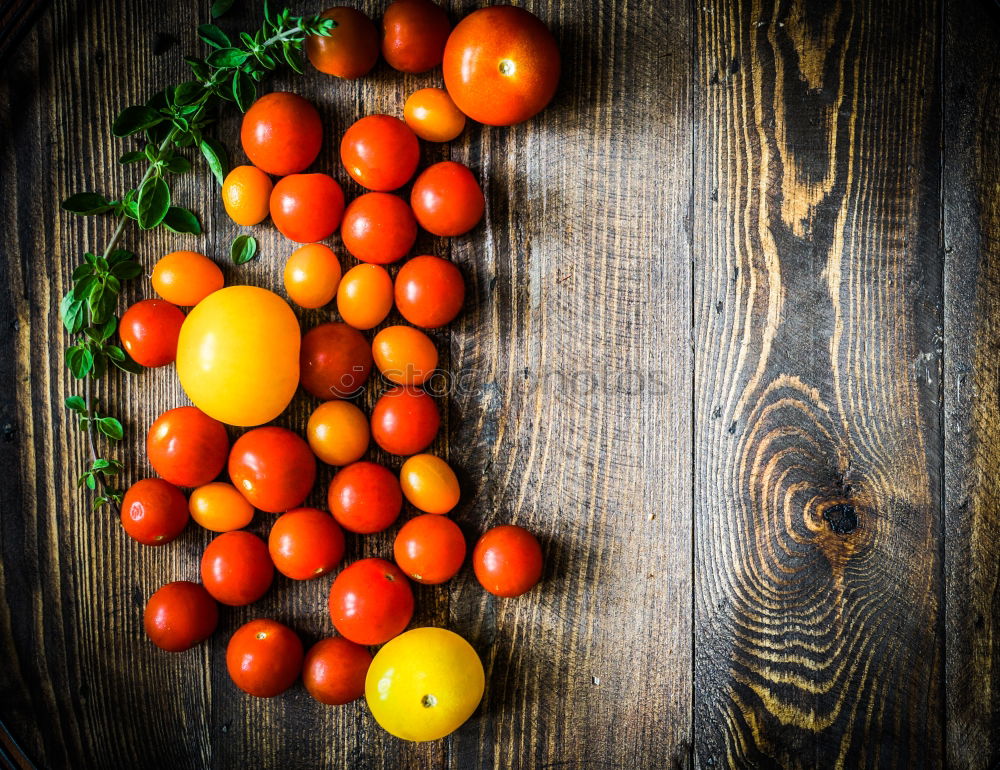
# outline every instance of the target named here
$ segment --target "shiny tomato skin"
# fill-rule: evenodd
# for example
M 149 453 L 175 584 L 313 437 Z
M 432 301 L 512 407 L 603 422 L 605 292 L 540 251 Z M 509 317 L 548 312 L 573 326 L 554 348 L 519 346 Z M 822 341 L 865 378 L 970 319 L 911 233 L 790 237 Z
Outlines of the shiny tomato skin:
M 259 697 L 273 697 L 290 688 L 300 676 L 303 658 L 303 647 L 300 639 L 289 627 L 270 619 L 256 619 L 242 626 L 233 634 L 227 646 L 226 657 L 227 669 L 233 682 L 241 689 L 251 695 Z
M 485 124 L 501 126 L 523 122 L 541 111 L 551 100 L 557 88 L 560 71 L 560 56 L 556 41 L 546 26 L 530 12 L 511 6 L 494 6 L 475 11 L 464 18 L 452 31 L 445 48 L 442 66 L 445 86 L 458 107 L 471 118 Z
M 419 453 L 432 443 L 440 426 L 440 416 L 433 398 L 422 390 L 411 386 L 398 386 L 385 392 L 376 403 L 371 414 L 372 437 L 380 447 L 391 454 L 407 456 Z
M 159 475 L 176 486 L 185 487 L 198 487 L 213 481 L 222 471 L 229 453 L 229 439 L 224 425 L 192 405 L 166 411 L 155 420 L 147 433 L 146 450 L 150 463 Z
M 375 24 L 362 12 L 350 7 L 339 6 L 328 9 L 321 16 L 325 19 L 333 19 L 337 24 L 329 36 L 309 36 L 305 45 L 307 55 L 312 65 L 320 72 L 346 79 L 355 79 L 364 75 L 374 67 L 379 55 L 379 34 Z
M 414 599 L 408 580 L 396 565 L 382 559 L 368 558 L 353 563 L 340 572 L 332 584 L 329 599 L 329 610 L 334 627 L 341 635 L 358 644 L 371 646 L 383 644 L 403 631 L 412 619 Z
M 466 552 L 465 538 L 457 524 L 445 516 L 426 513 L 409 520 L 398 532 L 394 542 L 394 555 L 396 563 L 409 578 L 419 583 L 431 585 L 441 584 L 455 576 L 461 568 Z
M 297 580 L 308 580 L 330 572 L 342 559 L 345 547 L 343 532 L 330 514 L 314 508 L 299 508 L 287 512 L 278 517 L 271 529 L 268 542 L 269 552 L 276 568 L 287 577 Z
M 218 606 L 203 586 L 189 581 L 176 581 L 164 585 L 151 596 L 146 605 L 144 613 L 144 629 L 151 642 L 162 650 L 175 652 L 187 650 L 209 637 L 215 630 L 218 620 Z
M 251 226 L 261 223 L 269 214 L 269 200 L 274 184 L 268 175 L 253 165 L 241 165 L 231 170 L 223 182 L 222 191 L 223 202 L 227 213 L 234 223 L 244 226 Z
M 344 134 L 340 147 L 341 160 L 349 175 L 363 187 L 376 191 L 391 191 L 403 186 L 414 176 L 419 160 L 419 146 L 415 134 L 403 121 L 389 115 L 377 114 L 364 117 L 352 124 Z
M 440 236 L 454 236 L 466 233 L 479 223 L 485 210 L 485 199 L 478 182 L 470 170 L 462 164 L 454 161 L 443 161 L 426 168 L 414 183 L 411 193 L 411 206 L 418 223 L 427 231 Z
M 346 249 L 360 261 L 378 264 L 389 264 L 403 257 L 413 246 L 417 233 L 417 223 L 411 208 L 401 197 L 384 192 L 372 192 L 360 196 L 349 204 L 344 214 L 341 236 Z
M 119 321 L 119 335 L 123 347 L 135 362 L 145 367 L 154 368 L 170 364 L 175 360 L 177 351 L 177 342 L 184 319 L 184 314 L 178 307 L 166 301 L 150 299 L 137 302 L 127 309 Z
M 458 504 L 460 497 L 460 486 L 456 474 L 446 462 L 440 458 L 429 454 L 418 454 L 410 457 L 404 462 L 400 470 L 400 485 L 406 499 L 415 507 L 424 512 L 434 514 L 447 514 Z
M 373 328 L 382 322 L 391 310 L 393 303 L 393 280 L 383 266 L 374 264 L 364 263 L 352 267 L 344 276 L 338 288 L 337 297 L 338 311 L 345 322 L 354 328 L 364 330 Z
M 418 90 L 409 96 L 404 105 L 404 118 L 406 123 L 420 139 L 435 142 L 448 142 L 459 136 L 465 128 L 466 116 L 457 107 L 444 89 L 430 87 Z
M 270 214 L 275 226 L 286 238 L 301 243 L 309 243 L 322 240 L 333 234 L 340 225 L 344 212 L 345 199 L 340 185 L 329 175 L 318 173 L 287 175 L 275 184 L 270 197 Z
M 331 481 L 328 491 L 328 507 L 339 524 L 349 531 L 361 534 L 370 534 L 383 531 L 394 523 L 401 511 L 403 498 L 399 483 L 394 474 L 382 465 L 370 462 L 355 462 L 341 469 Z
M 149 478 L 134 483 L 125 494 L 121 508 L 121 522 L 126 533 L 135 540 L 145 545 L 160 546 L 176 538 L 186 526 L 189 518 L 187 502 L 179 489 L 163 479 Z
M 244 115 L 241 127 L 241 140 L 244 151 L 254 166 L 269 174 L 284 176 L 301 172 L 314 161 L 320 150 L 322 139 L 322 123 L 318 112 L 310 102 L 298 95 L 286 92 L 271 92 L 254 102 Z
M 250 524 L 254 515 L 254 508 L 233 485 L 225 482 L 212 482 L 192 490 L 188 502 L 190 516 L 202 527 L 214 532 L 225 532 L 240 529 Z
M 522 595 L 535 586 L 541 578 L 543 561 L 541 547 L 537 539 L 528 531 L 518 526 L 506 525 L 493 528 L 484 534 L 476 544 L 473 554 L 473 566 L 477 579 L 486 590 L 497 596 L 510 598 Z
M 316 464 L 314 456 L 305 440 L 290 430 L 274 425 L 249 430 L 234 442 L 229 458 L 228 471 L 234 486 L 258 509 L 273 513 L 283 512 L 299 506 L 311 491 L 316 475 Z
M 327 246 L 317 243 L 310 243 L 296 249 L 286 262 L 283 277 L 286 292 L 291 300 L 301 307 L 309 309 L 321 308 L 330 302 L 336 294 L 342 275 L 340 263 L 333 251 Z
M 261 598 L 269 589 L 273 579 L 274 567 L 269 555 L 267 546 L 261 538 L 243 529 L 221 534 L 211 541 L 206 548 L 201 559 L 201 572 L 202 582 L 206 589 L 218 602 L 231 606 L 244 606 Z
M 373 657 L 366 648 L 343 637 L 329 637 L 319 641 L 307 652 L 303 665 L 302 679 L 307 691 L 319 702 L 328 705 L 343 705 L 354 701 L 364 695 L 366 675 Z
M 451 28 L 450 22 L 444 10 L 429 0 L 394 0 L 385 11 L 382 20 L 382 54 L 388 64 L 397 70 L 410 73 L 421 73 L 441 64 L 445 47 Z
M 310 416 L 307 426 L 307 439 L 310 447 L 319 459 L 329 465 L 343 467 L 360 459 L 368 449 L 370 438 L 370 428 L 366 415 L 355 405 L 347 401 L 336 399 L 321 403 Z
M 372 342 L 373 359 L 383 376 L 393 383 L 407 385 L 421 385 L 435 373 L 438 363 L 438 353 L 433 341 L 423 332 L 413 327 L 404 325 L 393 325 L 380 330 Z
M 394 287 L 395 303 L 401 315 L 412 324 L 425 328 L 439 328 L 451 322 L 460 312 L 464 302 L 465 288 L 462 273 L 454 263 L 436 256 L 422 255 L 408 260 L 398 271 Z
M 303 336 L 300 353 L 300 376 L 302 386 L 312 395 L 322 400 L 343 399 L 353 396 L 368 381 L 373 361 L 370 345 L 360 332 L 343 323 L 330 322 L 312 328 Z
M 154 266 L 150 279 L 154 290 L 161 298 L 178 306 L 187 307 L 195 306 L 206 297 L 224 287 L 224 277 L 220 268 L 210 259 L 201 253 L 190 251 L 176 251 L 168 254 L 158 260 Z

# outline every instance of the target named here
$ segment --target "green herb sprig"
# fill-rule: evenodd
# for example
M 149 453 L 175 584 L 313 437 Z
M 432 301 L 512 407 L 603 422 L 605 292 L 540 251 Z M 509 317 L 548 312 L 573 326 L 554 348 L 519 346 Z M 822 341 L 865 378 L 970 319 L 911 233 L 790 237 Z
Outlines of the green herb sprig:
M 225 147 L 205 133 L 216 120 L 219 106 L 232 101 L 243 112 L 257 99 L 258 84 L 272 71 L 285 64 L 297 73 L 303 73 L 302 47 L 308 36 L 329 36 L 337 24 L 329 18 L 292 16 L 288 8 L 272 15 L 265 0 L 263 24 L 253 35 L 242 31 L 234 40 L 213 23 L 198 26 L 198 35 L 212 50 L 203 58 L 185 57 L 193 79 L 163 89 L 142 105 L 128 106 L 115 119 L 110 130 L 115 137 L 144 136 L 144 148 L 125 152 L 118 161 L 123 165 L 148 164 L 138 184 L 116 200 L 92 191 L 74 194 L 61 203 L 65 210 L 82 216 L 109 215 L 119 220 L 103 252 L 87 252 L 72 276 L 72 287 L 60 303 L 60 318 L 71 339 L 64 358 L 71 375 L 84 382 L 84 394 L 67 398 L 66 405 L 78 418 L 79 427 L 86 432 L 91 465 L 79 478 L 79 485 L 98 492 L 93 507 L 121 505 L 123 494 L 116 480 L 124 465 L 98 452 L 97 436 L 116 443 L 125 436 L 121 421 L 98 411 L 92 384 L 112 367 L 135 374 L 142 369 L 112 340 L 118 320 L 115 314 L 123 283 L 144 273 L 135 253 L 116 247 L 130 221 L 147 231 L 161 226 L 174 233 L 199 234 L 203 231 L 195 212 L 174 203 L 167 176 L 189 172 L 193 165 L 182 151 L 196 147 L 220 186 L 229 170 Z M 257 242 L 246 236 L 234 244 L 232 258 L 239 264 L 253 258 Z M 213 17 L 225 12 L 230 3 L 215 2 Z

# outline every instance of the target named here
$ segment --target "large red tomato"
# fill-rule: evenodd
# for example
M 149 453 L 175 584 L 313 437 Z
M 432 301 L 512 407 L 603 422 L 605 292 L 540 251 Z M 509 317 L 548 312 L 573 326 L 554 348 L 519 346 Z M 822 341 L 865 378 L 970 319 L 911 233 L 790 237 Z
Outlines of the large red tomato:
M 316 108 L 303 97 L 287 92 L 274 92 L 262 96 L 247 111 L 243 119 L 241 129 L 241 141 L 245 152 L 254 166 L 270 174 L 281 176 L 300 172 L 310 165 L 319 153 L 322 139 L 322 124 Z
M 214 632 L 218 621 L 218 606 L 203 586 L 187 581 L 176 581 L 164 585 L 150 597 L 144 612 L 144 628 L 149 639 L 160 649 L 175 652 L 184 651 L 204 640 Z
M 219 475 L 225 465 L 229 449 L 229 442 L 225 426 L 195 407 L 189 406 L 168 410 L 155 420 L 147 433 L 146 448 L 149 461 L 159 475 L 173 484 L 183 487 L 197 487 L 209 483 Z
M 369 558 L 355 562 L 343 570 L 333 582 L 329 597 L 329 608 L 332 622 L 337 631 L 349 640 L 361 645 L 380 645 L 402 632 L 410 622 L 414 607 L 414 599 L 408 580 L 396 565 L 381 559 Z
M 340 148 L 341 160 L 349 175 L 362 186 L 374 191 L 388 191 L 398 189 L 411 179 L 416 170 L 419 160 L 419 146 L 415 134 L 404 122 L 392 116 L 380 114 L 360 118 L 344 134 Z
M 280 427 L 268 426 L 251 430 L 244 434 L 234 443 L 230 454 L 228 468 L 231 481 L 256 508 L 274 514 L 298 507 L 311 491 L 316 475 L 316 459 L 305 440 L 291 431 Z
M 559 80 L 560 60 L 558 47 L 551 33 L 538 18 L 526 10 L 510 6 L 493 6 L 472 12 L 454 28 L 446 44 L 443 61 L 443 75 L 447 90 L 458 107 L 471 118 L 489 125 L 511 125 L 528 119 L 544 108 L 553 97 Z
M 299 677 L 303 659 L 303 646 L 297 635 L 288 627 L 271 619 L 256 619 L 242 626 L 233 634 L 227 647 L 226 656 L 227 669 L 234 683 L 248 694 L 260 697 L 272 697 L 290 688 Z
M 402 258 L 412 247 L 417 237 L 417 223 L 411 208 L 404 200 L 393 194 L 382 192 L 372 192 L 360 196 L 350 203 L 345 211 L 341 231 L 343 244 L 351 254 L 361 261 L 379 264 L 387 264 Z
M 373 361 L 371 346 L 360 332 L 343 323 L 325 323 L 310 330 L 303 336 L 300 354 L 300 370 L 301 384 L 310 393 L 321 400 L 344 399 L 353 396 L 368 380 Z
M 223 533 L 211 541 L 204 551 L 201 562 L 202 581 L 206 589 L 217 601 L 230 606 L 242 606 L 254 602 L 266 593 L 273 580 L 274 567 L 269 555 L 267 546 L 258 536 L 243 530 Z

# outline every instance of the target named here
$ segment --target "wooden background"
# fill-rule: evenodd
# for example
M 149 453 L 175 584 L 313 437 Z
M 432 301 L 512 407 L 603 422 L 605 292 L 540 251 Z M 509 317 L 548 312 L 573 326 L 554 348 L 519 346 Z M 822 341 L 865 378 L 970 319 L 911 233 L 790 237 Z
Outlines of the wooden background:
M 228 634 L 249 618 L 268 614 L 292 624 L 308 643 L 331 632 L 324 605 L 330 578 L 303 585 L 284 580 L 253 607 L 227 610 L 212 642 L 181 655 L 158 653 L 142 636 L 144 598 L 168 579 L 193 579 L 208 534 L 193 526 L 172 546 L 149 550 L 129 540 L 107 513 L 91 514 L 72 481 L 86 459 L 61 402 L 79 388 L 64 371 L 56 306 L 84 249 L 104 246 L 111 222 L 67 216 L 57 201 L 84 188 L 119 194 L 138 174 L 113 162 L 131 143 L 108 139 L 112 115 L 183 75 L 182 54 L 200 52 L 193 26 L 207 18 L 207 3 L 65 0 L 26 10 L 8 3 L 2 79 L 0 361 L 0 719 L 39 766 L 448 768 L 997 767 L 1000 757 L 1000 12 L 985 0 L 528 2 L 560 39 L 565 71 L 556 100 L 538 119 L 512 129 L 471 128 L 448 148 L 425 148 L 425 159 L 458 158 L 481 174 L 489 203 L 486 225 L 452 241 L 425 239 L 418 248 L 455 259 L 468 277 L 468 309 L 438 340 L 456 385 L 441 403 L 447 419 L 436 448 L 461 469 L 465 499 L 455 516 L 470 538 L 495 523 L 519 522 L 540 534 L 548 559 L 543 585 L 520 601 L 490 599 L 467 571 L 444 588 L 418 590 L 419 622 L 447 625 L 470 638 L 487 664 L 488 695 L 472 720 L 444 742 L 408 746 L 381 733 L 362 704 L 322 708 L 299 687 L 272 701 L 246 698 L 228 681 L 223 662 Z M 256 229 L 263 257 L 242 268 L 226 264 L 232 226 L 201 164 L 174 186 L 179 200 L 200 213 L 207 236 L 126 235 L 147 265 L 176 247 L 201 249 L 223 263 L 228 281 L 277 286 L 288 245 L 267 226 Z M 316 76 L 275 80 L 316 100 L 326 121 L 328 141 L 316 167 L 347 181 L 336 161 L 336 139 L 358 116 L 379 111 L 399 114 L 406 94 L 440 76 L 404 76 L 381 65 L 361 83 Z M 159 411 L 185 403 L 171 369 L 103 384 L 109 407 L 127 421 L 128 478 L 149 473 L 140 449 L 145 429 Z M 391 533 L 350 542 L 349 557 L 390 554 Z M 283 423 L 302 429 L 313 402 L 301 395 Z M 249 1 L 222 26 L 243 29 L 260 10 Z M 233 115 L 218 130 L 238 159 Z M 144 279 L 129 290 L 129 302 L 151 291 Z M 454 19 L 478 3 L 449 2 Z M 303 312 L 305 326 L 330 316 Z

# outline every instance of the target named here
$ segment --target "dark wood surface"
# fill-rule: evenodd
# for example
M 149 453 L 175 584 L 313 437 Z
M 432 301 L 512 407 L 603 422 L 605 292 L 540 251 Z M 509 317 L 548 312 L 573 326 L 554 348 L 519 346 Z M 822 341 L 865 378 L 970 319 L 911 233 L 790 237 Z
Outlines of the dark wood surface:
M 182 55 L 200 50 L 192 29 L 208 12 L 197 5 L 95 0 L 16 8 L 36 21 L 4 59 L 0 96 L 3 282 L 0 286 L 0 466 L 0 715 L 11 736 L 35 763 L 47 767 L 655 768 L 678 767 L 995 767 L 1000 761 L 1000 92 L 1000 13 L 983 0 L 881 2 L 526 3 L 553 27 L 563 52 L 564 76 L 554 104 L 526 125 L 508 129 L 471 128 L 449 147 L 425 148 L 425 162 L 450 157 L 470 164 L 482 177 L 489 207 L 485 225 L 461 239 L 421 239 L 418 250 L 452 257 L 467 275 L 468 308 L 450 329 L 435 335 L 455 386 L 442 401 L 446 424 L 435 447 L 460 470 L 465 497 L 455 516 L 470 539 L 496 523 L 520 523 L 539 533 L 548 559 L 543 585 L 516 602 L 488 598 L 467 570 L 446 587 L 417 590 L 418 623 L 446 625 L 467 636 L 483 657 L 489 682 L 483 706 L 453 737 L 432 744 L 402 744 L 379 730 L 362 704 L 322 708 L 299 687 L 274 700 L 254 700 L 236 691 L 223 668 L 227 635 L 249 618 L 267 614 L 292 624 L 308 643 L 331 632 L 324 605 L 329 579 L 298 585 L 282 579 L 260 604 L 227 611 L 210 643 L 178 656 L 155 651 L 142 636 L 141 610 L 147 595 L 169 579 L 193 579 L 208 535 L 193 525 L 173 546 L 149 550 L 129 541 L 107 513 L 92 514 L 73 483 L 86 455 L 61 403 L 78 388 L 62 367 L 64 340 L 55 309 L 81 253 L 108 238 L 108 221 L 64 215 L 57 201 L 82 188 L 117 193 L 136 179 L 113 161 L 127 145 L 107 137 L 114 113 L 183 75 Z M 263 256 L 242 268 L 226 264 L 235 233 L 202 166 L 174 186 L 179 199 L 200 213 L 206 236 L 126 235 L 147 266 L 176 247 L 198 248 L 219 260 L 229 281 L 277 287 L 288 244 L 267 226 L 256 229 Z M 404 76 L 381 65 L 363 82 L 279 76 L 272 86 L 293 88 L 318 102 L 330 137 L 315 167 L 339 173 L 334 138 L 364 113 L 399 113 L 406 95 L 440 76 Z M 129 478 L 147 474 L 140 443 L 151 419 L 185 400 L 170 368 L 103 384 L 106 402 L 125 419 Z M 390 554 L 392 532 L 349 542 L 349 558 Z M 300 395 L 281 423 L 301 429 L 314 402 Z M 259 10 L 248 2 L 223 25 L 245 28 Z M 239 159 L 231 113 L 217 131 Z M 151 292 L 144 279 L 126 293 L 128 302 Z M 318 311 L 299 315 L 306 327 L 331 316 Z M 477 4 L 449 3 L 454 19 Z M 322 503 L 326 469 L 312 501 Z

